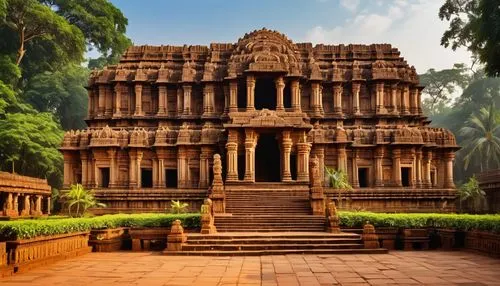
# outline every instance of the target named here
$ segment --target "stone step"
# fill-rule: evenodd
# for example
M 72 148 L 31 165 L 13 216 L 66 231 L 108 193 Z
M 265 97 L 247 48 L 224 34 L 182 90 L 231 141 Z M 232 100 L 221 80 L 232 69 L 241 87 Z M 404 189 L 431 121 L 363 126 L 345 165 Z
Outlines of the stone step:
M 297 249 L 308 250 L 325 248 L 332 249 L 358 249 L 363 248 L 363 245 L 358 243 L 331 244 L 327 245 L 323 244 L 228 244 L 198 245 L 189 244 L 189 243 L 183 246 L 183 251 L 209 251 L 213 250 L 228 251 L 236 251 L 259 250 L 292 250 Z
M 237 238 L 233 239 L 221 238 L 217 239 L 213 238 L 189 238 L 188 243 L 191 244 L 211 245 L 216 244 L 253 244 L 251 245 L 260 244 L 295 244 L 293 245 L 312 244 L 358 244 L 362 243 L 361 238 L 313 238 L 309 237 L 301 238 L 264 238 Z
M 319 249 L 297 249 L 275 250 L 265 250 L 227 251 L 216 250 L 206 251 L 184 251 L 170 252 L 164 251 L 164 254 L 168 255 L 191 256 L 251 256 L 274 255 L 301 254 L 333 254 L 331 255 L 340 254 L 383 254 L 388 253 L 387 249 L 335 249 L 321 248 Z
M 297 228 L 296 227 L 290 228 L 267 228 L 263 227 L 255 228 L 241 228 L 243 227 L 235 228 L 227 228 L 221 227 L 216 229 L 218 230 L 216 231 L 225 233 L 228 232 L 322 232 L 324 231 L 324 227 L 320 228 L 319 227 Z
M 357 234 L 343 232 L 334 234 L 325 232 L 313 232 L 309 233 L 297 232 L 278 232 L 261 234 L 257 233 L 237 232 L 229 233 L 219 234 L 220 233 L 211 234 L 188 233 L 188 241 L 194 240 L 209 239 L 238 239 L 242 240 L 251 239 L 265 239 L 269 240 L 274 239 L 295 239 L 299 240 L 304 239 L 339 239 L 337 238 L 346 239 L 361 239 L 361 236 Z

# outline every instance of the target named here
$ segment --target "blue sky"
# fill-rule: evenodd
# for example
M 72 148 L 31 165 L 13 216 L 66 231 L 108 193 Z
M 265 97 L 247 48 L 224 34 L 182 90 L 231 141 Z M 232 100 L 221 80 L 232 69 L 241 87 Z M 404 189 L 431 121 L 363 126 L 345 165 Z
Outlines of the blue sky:
M 469 54 L 463 50 L 454 52 L 439 45 L 439 40 L 448 24 L 439 20 L 437 16 L 438 10 L 444 0 L 266 0 L 241 1 L 233 0 L 180 1 L 150 0 L 145 1 L 111 0 L 129 20 L 127 34 L 136 45 L 148 44 L 152 45 L 171 44 L 175 45 L 190 44 L 198 44 L 207 45 L 212 42 L 235 42 L 247 32 L 264 27 L 278 30 L 287 35 L 293 42 L 307 42 L 331 44 L 368 43 L 390 43 L 399 48 L 403 57 L 421 73 L 432 67 L 438 69 L 449 68 L 456 62 L 470 63 Z

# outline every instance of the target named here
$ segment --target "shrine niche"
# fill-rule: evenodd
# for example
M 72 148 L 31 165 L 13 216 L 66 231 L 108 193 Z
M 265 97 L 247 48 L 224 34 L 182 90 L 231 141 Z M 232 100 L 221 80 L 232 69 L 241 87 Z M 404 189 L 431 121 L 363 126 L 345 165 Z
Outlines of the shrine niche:
M 262 29 L 246 34 L 235 43 L 213 43 L 208 46 L 131 46 L 123 55 L 119 63 L 91 73 L 88 83 L 88 130 L 67 131 L 60 150 L 64 153 L 64 184 L 66 188 L 77 182 L 96 190 L 96 196 L 108 206 L 103 212 L 163 211 L 173 198 L 191 201 L 193 209 L 197 209 L 210 194 L 211 185 L 215 191 L 213 199 L 215 212 L 223 212 L 224 207 L 222 186 L 252 185 L 258 183 L 288 184 L 292 186 L 310 186 L 310 166 L 315 166 L 325 197 L 335 198 L 336 190 L 331 188 L 324 171 L 326 166 L 345 171 L 355 192 L 349 193 L 349 207 L 385 211 L 447 211 L 452 210 L 455 193 L 452 168 L 454 153 L 458 148 L 452 133 L 446 129 L 431 127 L 421 108 L 421 87 L 414 67 L 408 65 L 397 49 L 387 44 L 359 45 L 313 45 L 309 43 L 295 43 L 277 31 Z M 214 175 L 214 158 L 218 158 L 216 171 Z

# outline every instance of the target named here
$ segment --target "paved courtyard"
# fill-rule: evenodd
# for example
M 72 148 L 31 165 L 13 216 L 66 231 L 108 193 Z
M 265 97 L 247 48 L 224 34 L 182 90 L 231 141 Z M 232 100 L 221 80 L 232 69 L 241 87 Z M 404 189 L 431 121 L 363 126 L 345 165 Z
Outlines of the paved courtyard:
M 407 252 L 393 251 L 389 254 L 376 255 L 303 255 L 249 257 L 171 257 L 149 252 L 143 253 L 93 253 L 80 257 L 52 264 L 10 277 L 1 279 L 0 285 L 84 285 L 88 286 L 107 285 L 305 285 L 384 285 L 388 284 L 407 285 L 500 285 L 500 260 L 466 252 L 443 252 L 439 251 L 417 252 Z

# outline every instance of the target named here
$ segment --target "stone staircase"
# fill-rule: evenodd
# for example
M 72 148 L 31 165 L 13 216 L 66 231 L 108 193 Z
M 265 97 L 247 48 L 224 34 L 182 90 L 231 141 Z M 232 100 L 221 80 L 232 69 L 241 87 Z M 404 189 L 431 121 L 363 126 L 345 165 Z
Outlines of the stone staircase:
M 216 234 L 188 234 L 188 240 L 180 252 L 169 252 L 168 255 L 211 255 L 215 256 L 260 255 L 307 254 L 336 254 L 387 253 L 386 249 L 365 250 L 360 234 L 346 233 L 333 234 L 325 232 L 325 217 L 312 215 L 309 198 L 309 189 L 308 185 L 273 183 L 258 183 L 250 185 L 226 185 L 226 214 L 215 214 L 214 220 L 217 230 Z

